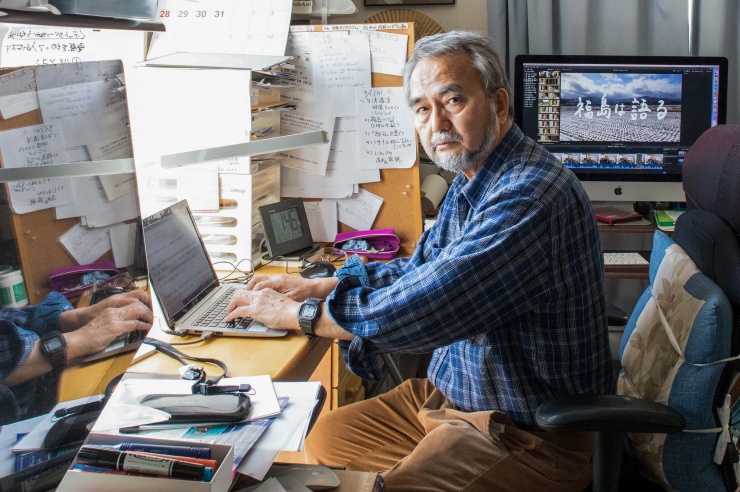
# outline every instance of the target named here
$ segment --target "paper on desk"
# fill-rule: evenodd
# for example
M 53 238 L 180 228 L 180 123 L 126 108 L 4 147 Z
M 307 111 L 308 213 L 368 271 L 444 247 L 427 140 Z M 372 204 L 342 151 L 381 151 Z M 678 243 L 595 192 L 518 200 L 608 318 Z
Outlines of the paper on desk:
M 153 410 L 138 403 L 144 395 L 153 394 L 191 394 L 193 381 L 165 379 L 124 379 L 117 387 L 101 415 L 93 428 L 93 432 L 118 434 L 120 428 L 168 420 L 168 415 L 163 412 L 159 412 L 158 418 L 154 420 L 150 419 L 152 415 L 146 410 Z M 250 395 L 251 407 L 248 420 L 260 419 L 280 414 L 280 407 L 269 375 L 231 378 L 222 378 L 218 385 L 236 385 L 248 383 L 252 386 L 254 393 Z
M 13 451 L 13 446 L 20 443 L 18 435 L 23 434 L 28 434 L 45 420 L 46 415 L 41 415 L 30 419 L 16 422 L 0 426 L 0 477 L 4 477 L 15 473 L 15 454 Z
M 320 382 L 274 382 L 276 393 L 281 396 L 289 396 L 290 400 L 287 405 L 282 411 L 279 417 L 272 419 L 272 423 L 252 448 L 237 468 L 238 472 L 252 477 L 258 480 L 262 480 L 280 451 L 284 449 L 289 450 L 300 450 L 312 412 L 315 406 L 319 389 Z M 295 447 L 296 440 L 300 440 L 300 447 Z
M 317 381 L 310 381 L 308 382 L 278 382 L 274 383 L 275 388 L 278 398 L 285 397 L 290 398 L 287 406 L 293 406 L 292 410 L 298 414 L 303 411 L 304 418 L 302 423 L 283 447 L 282 450 L 289 451 L 301 451 L 308 431 L 308 426 L 317 402 L 317 397 L 321 383 Z
M 12 448 L 13 453 L 19 453 L 43 449 L 43 441 L 49 431 L 57 419 L 54 417 L 54 413 L 57 409 L 64 408 L 101 400 L 104 395 L 93 395 L 95 396 L 86 397 L 74 400 L 58 403 L 49 413 L 42 416 L 35 427 L 15 445 Z

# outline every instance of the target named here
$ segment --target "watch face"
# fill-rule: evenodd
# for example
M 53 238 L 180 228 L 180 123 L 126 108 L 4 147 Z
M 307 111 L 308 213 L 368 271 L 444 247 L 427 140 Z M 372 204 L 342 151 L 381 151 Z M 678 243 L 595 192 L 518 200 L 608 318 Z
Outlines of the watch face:
M 304 318 L 310 319 L 314 317 L 317 311 L 317 309 L 315 305 L 305 304 L 301 306 L 300 315 L 303 319 Z
M 62 348 L 62 341 L 59 336 L 51 339 L 46 340 L 45 344 L 47 348 L 48 351 L 56 351 Z

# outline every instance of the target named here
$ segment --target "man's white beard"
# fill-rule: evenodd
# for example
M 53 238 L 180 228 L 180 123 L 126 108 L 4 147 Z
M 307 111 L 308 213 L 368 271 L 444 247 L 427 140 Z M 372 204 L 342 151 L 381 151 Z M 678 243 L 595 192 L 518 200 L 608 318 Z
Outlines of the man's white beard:
M 459 153 L 449 154 L 445 154 L 441 156 L 433 155 L 429 156 L 437 166 L 445 170 L 456 173 L 468 170 L 472 170 L 477 171 L 476 167 L 493 151 L 498 135 L 498 128 L 492 120 L 485 128 L 486 139 L 478 150 L 462 149 Z M 462 138 L 457 134 L 453 132 L 442 132 L 434 135 L 430 143 L 432 149 L 438 141 L 447 141 L 462 142 Z

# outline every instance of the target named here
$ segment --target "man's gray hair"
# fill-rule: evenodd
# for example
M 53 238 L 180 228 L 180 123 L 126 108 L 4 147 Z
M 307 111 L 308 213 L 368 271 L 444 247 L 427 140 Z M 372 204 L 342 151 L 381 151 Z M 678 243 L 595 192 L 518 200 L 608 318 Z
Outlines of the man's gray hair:
M 428 58 L 434 58 L 463 52 L 470 55 L 474 66 L 480 74 L 484 90 L 488 99 L 493 101 L 495 93 L 499 88 L 504 88 L 509 96 L 509 103 L 508 114 L 513 117 L 514 112 L 512 91 L 506 74 L 505 67 L 491 40 L 487 36 L 469 31 L 453 31 L 424 37 L 416 42 L 412 55 L 405 65 L 403 73 L 404 79 L 404 88 L 407 101 L 410 101 L 410 93 L 409 82 L 414 69 L 420 60 Z

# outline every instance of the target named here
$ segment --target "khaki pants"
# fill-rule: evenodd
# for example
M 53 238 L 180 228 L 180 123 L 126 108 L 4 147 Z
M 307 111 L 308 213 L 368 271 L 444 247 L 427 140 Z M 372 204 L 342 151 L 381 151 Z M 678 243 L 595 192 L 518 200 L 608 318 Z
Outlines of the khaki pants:
M 591 433 L 553 434 L 542 432 L 526 432 L 518 428 L 501 412 L 464 412 L 455 410 L 441 393 L 426 379 L 411 379 L 385 394 L 332 411 L 320 418 L 306 440 L 306 449 L 309 459 L 314 463 L 332 466 L 343 466 L 350 470 L 383 472 L 388 491 L 547 491 L 582 491 L 591 482 L 591 465 L 592 437 Z

